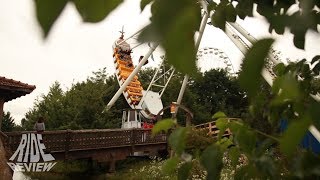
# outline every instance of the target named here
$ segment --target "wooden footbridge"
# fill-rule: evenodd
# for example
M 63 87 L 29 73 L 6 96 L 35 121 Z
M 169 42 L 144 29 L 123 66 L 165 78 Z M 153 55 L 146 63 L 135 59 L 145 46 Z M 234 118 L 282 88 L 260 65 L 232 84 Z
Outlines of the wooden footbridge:
M 122 160 L 130 156 L 137 155 L 158 155 L 162 152 L 167 152 L 167 146 L 168 134 L 159 134 L 155 136 L 152 136 L 151 129 L 96 129 L 92 130 L 68 130 L 46 131 L 41 134 L 43 138 L 42 142 L 45 146 L 45 151 L 53 156 L 57 160 L 91 159 L 100 162 L 110 162 L 109 171 L 115 171 L 115 161 Z M 13 132 L 1 133 L 0 137 L 1 137 L 7 153 L 7 159 L 9 159 L 19 146 L 21 142 L 22 134 L 35 133 L 34 131 L 23 131 L 21 132 Z M 196 128 L 204 129 L 208 129 L 208 135 L 216 137 L 219 131 L 216 127 L 214 122 L 210 122 L 196 126 Z M 225 133 L 226 137 L 230 135 L 230 132 L 228 129 Z
M 130 156 L 138 154 L 141 155 L 156 155 L 162 151 L 167 151 L 167 134 L 159 134 L 153 137 L 151 134 L 151 129 L 96 129 L 94 130 L 71 130 L 49 131 L 43 132 L 42 134 L 46 152 L 50 153 L 56 160 L 69 160 L 90 158 L 99 162 L 110 162 L 110 171 L 114 170 L 115 161 L 124 159 Z M 13 132 L 2 134 L 2 137 L 8 158 L 9 159 L 19 146 L 21 140 L 22 134 L 35 133 L 34 131 L 25 131 L 23 132 Z

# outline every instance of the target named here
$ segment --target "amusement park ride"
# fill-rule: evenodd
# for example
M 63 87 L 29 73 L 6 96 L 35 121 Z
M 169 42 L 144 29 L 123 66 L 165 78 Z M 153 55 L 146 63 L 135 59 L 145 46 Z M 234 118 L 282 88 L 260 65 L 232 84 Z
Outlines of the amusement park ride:
M 136 66 L 133 65 L 131 54 L 133 48 L 126 42 L 142 31 L 142 30 L 137 31 L 137 32 L 125 39 L 122 30 L 120 38 L 116 40 L 113 46 L 113 60 L 116 71 L 116 75 L 120 88 L 107 105 L 107 109 L 110 109 L 122 93 L 131 108 L 131 110 L 123 112 L 122 123 L 122 128 L 142 128 L 141 118 L 145 122 L 150 122 L 150 120 L 154 120 L 156 116 L 163 108 L 161 97 L 175 71 L 173 67 L 169 69 L 163 69 L 163 64 L 159 67 L 154 75 L 150 84 L 146 90 L 143 90 L 142 85 L 138 78 L 137 74 L 141 68 L 147 61 L 150 56 L 159 44 L 151 44 L 149 50 L 145 55 L 140 57 L 139 64 Z M 243 54 L 245 54 L 252 44 L 257 41 L 256 39 L 237 23 L 231 23 L 227 22 L 226 24 L 225 33 Z M 267 62 L 261 74 L 268 84 L 271 86 L 276 75 L 274 73 L 272 69 L 275 65 L 281 62 L 278 56 L 274 54 L 275 50 L 273 50 L 269 53 Z M 195 36 L 195 48 L 198 50 L 203 33 L 206 25 L 211 24 L 208 20 L 212 12 L 208 12 L 207 7 L 208 3 L 204 0 L 201 1 L 202 11 L 202 19 L 198 33 Z M 209 53 L 218 55 L 229 68 L 234 71 L 231 63 L 227 56 L 222 52 L 215 48 L 205 48 L 198 51 L 197 58 L 199 60 L 203 54 Z M 188 82 L 188 75 L 185 75 L 176 103 L 181 105 L 182 98 Z M 318 140 L 320 143 L 320 133 L 312 124 L 309 128 L 309 130 Z M 152 87 L 159 87 L 162 89 L 158 92 L 152 91 Z M 310 95 L 317 101 L 320 100 L 319 96 Z M 158 84 L 160 79 L 165 79 L 161 80 L 162 84 Z

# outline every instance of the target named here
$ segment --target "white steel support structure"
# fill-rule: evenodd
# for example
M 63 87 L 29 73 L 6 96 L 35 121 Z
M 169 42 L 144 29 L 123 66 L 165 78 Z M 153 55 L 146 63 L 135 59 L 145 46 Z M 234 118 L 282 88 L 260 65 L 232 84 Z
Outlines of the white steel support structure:
M 118 90 L 111 100 L 109 102 L 107 105 L 106 109 L 108 110 L 109 109 L 113 106 L 116 101 L 120 96 L 122 93 L 130 83 L 136 74 L 138 73 L 142 66 L 143 66 L 150 56 L 154 51 L 158 45 L 159 44 L 154 44 L 156 45 L 150 47 L 149 50 L 139 63 L 137 66 L 132 72 L 126 80 Z
M 160 68 L 157 68 L 155 73 L 146 91 L 143 92 L 143 96 L 138 105 L 138 107 L 141 107 L 142 111 L 140 111 L 141 116 L 147 119 L 154 119 L 158 112 L 162 110 L 163 109 L 163 105 L 161 100 L 161 96 L 162 96 L 170 81 L 175 71 L 176 70 L 172 67 L 171 67 L 167 70 L 166 67 L 164 63 L 164 57 L 163 55 L 162 61 L 159 67 Z
M 146 91 L 146 96 L 150 90 L 153 90 L 152 87 L 157 87 L 161 89 L 158 91 L 160 98 L 161 98 L 171 79 L 175 71 L 176 70 L 172 67 L 170 67 L 167 71 L 165 68 L 164 61 L 165 57 L 163 57 L 162 61 L 159 67 L 160 68 L 157 68 L 155 73 Z M 140 102 L 140 104 L 142 104 L 145 97 L 144 95 Z
M 226 24 L 225 33 L 230 39 L 237 47 L 244 55 L 250 47 L 249 45 L 248 45 L 232 30 L 229 24 Z M 273 78 L 273 77 L 264 67 L 261 73 L 264 78 L 270 86 L 272 86 Z
M 209 18 L 209 13 L 207 7 L 207 2 L 202 0 L 201 3 L 202 7 L 204 11 L 203 13 L 203 17 L 201 22 L 199 30 L 198 35 L 195 42 L 195 48 L 197 52 L 199 48 L 199 47 L 204 31 L 207 24 L 207 22 Z M 176 102 L 179 106 L 180 105 L 186 88 L 189 77 L 187 74 L 184 77 L 184 78 L 178 97 Z M 178 108 L 176 108 L 176 113 L 178 112 Z
M 257 40 L 255 37 L 254 37 L 248 32 L 237 23 L 226 23 L 228 24 L 238 31 L 242 36 L 243 36 L 252 44 L 258 41 Z M 276 64 L 280 63 L 281 62 L 277 59 L 275 59 L 273 55 L 269 52 L 268 57 L 272 62 Z
M 162 90 L 161 91 L 160 96 L 161 98 L 163 94 L 168 85 L 168 84 L 170 81 L 175 71 L 176 70 L 172 67 L 169 67 L 171 68 L 167 71 L 165 72 L 168 72 L 170 75 L 168 79 L 165 79 L 164 80 L 165 85 L 164 86 Z M 165 74 L 163 74 L 164 78 L 165 78 Z
M 256 42 L 257 40 L 252 36 L 238 24 L 236 23 L 227 23 L 226 26 L 226 34 L 239 49 L 244 55 L 245 53 L 250 46 L 245 43 L 239 36 L 232 32 L 231 28 L 229 27 L 231 26 L 235 29 L 252 44 Z M 272 69 L 270 69 L 266 70 L 265 67 L 262 72 L 262 75 L 269 85 L 272 86 L 273 82 L 273 76 L 275 75 L 271 75 L 270 70 L 272 73 Z M 312 135 L 320 142 L 320 133 L 318 129 L 313 125 L 310 125 L 309 130 Z M 281 63 L 270 53 L 269 52 L 268 57 L 274 64 L 276 64 Z M 315 100 L 319 102 L 320 102 L 320 100 L 319 96 L 310 94 L 311 97 Z

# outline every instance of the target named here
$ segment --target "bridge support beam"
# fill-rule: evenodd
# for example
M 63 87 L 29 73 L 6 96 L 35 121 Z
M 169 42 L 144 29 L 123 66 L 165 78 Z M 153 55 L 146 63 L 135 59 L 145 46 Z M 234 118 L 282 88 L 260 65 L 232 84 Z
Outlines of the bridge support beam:
M 109 166 L 108 173 L 113 173 L 116 171 L 116 167 L 115 164 L 116 166 L 117 154 L 115 152 L 111 152 L 110 154 L 109 161 Z
M 115 167 L 116 163 L 116 160 L 112 159 L 114 160 L 112 160 L 109 162 L 109 166 L 108 173 L 115 173 L 116 169 L 116 165 Z

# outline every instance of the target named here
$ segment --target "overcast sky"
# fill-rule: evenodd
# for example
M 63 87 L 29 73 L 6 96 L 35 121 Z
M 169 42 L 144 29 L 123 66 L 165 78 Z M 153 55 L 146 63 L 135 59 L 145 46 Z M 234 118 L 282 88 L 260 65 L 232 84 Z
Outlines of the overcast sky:
M 32 0 L 0 0 L 1 4 L 0 9 L 0 76 L 17 80 L 33 85 L 37 87 L 31 94 L 11 101 L 4 104 L 4 111 L 10 111 L 18 124 L 29 109 L 32 108 L 36 98 L 48 92 L 50 86 L 55 81 L 60 82 L 64 90 L 68 89 L 72 83 L 84 80 L 94 71 L 106 67 L 110 75 L 114 73 L 112 61 L 112 44 L 119 35 L 119 31 L 124 24 L 126 35 L 131 34 L 141 28 L 143 25 L 148 23 L 150 13 L 148 7 L 144 12 L 140 13 L 139 4 L 141 0 L 127 0 L 107 17 L 103 22 L 95 24 L 86 24 L 82 22 L 80 17 L 72 4 L 68 4 L 59 18 L 47 39 L 43 41 L 40 30 L 35 18 L 34 6 Z M 304 57 L 311 58 L 320 51 L 319 43 L 320 39 L 319 35 L 309 31 L 306 42 L 306 51 L 302 51 L 294 48 L 291 35 L 277 36 L 277 40 L 274 46 L 282 52 L 283 58 L 299 59 Z M 201 47 L 215 47 L 220 49 L 228 55 L 237 71 L 242 57 L 240 52 L 226 36 L 223 32 L 213 27 L 208 26 L 205 31 Z M 258 38 L 269 36 L 267 23 L 261 18 L 249 18 L 244 21 L 238 21 L 242 26 L 253 35 Z M 141 55 L 145 53 L 145 47 L 134 51 L 133 58 L 136 59 Z M 159 55 L 161 51 L 158 51 L 155 56 Z M 158 63 L 156 62 L 150 64 L 154 65 Z

